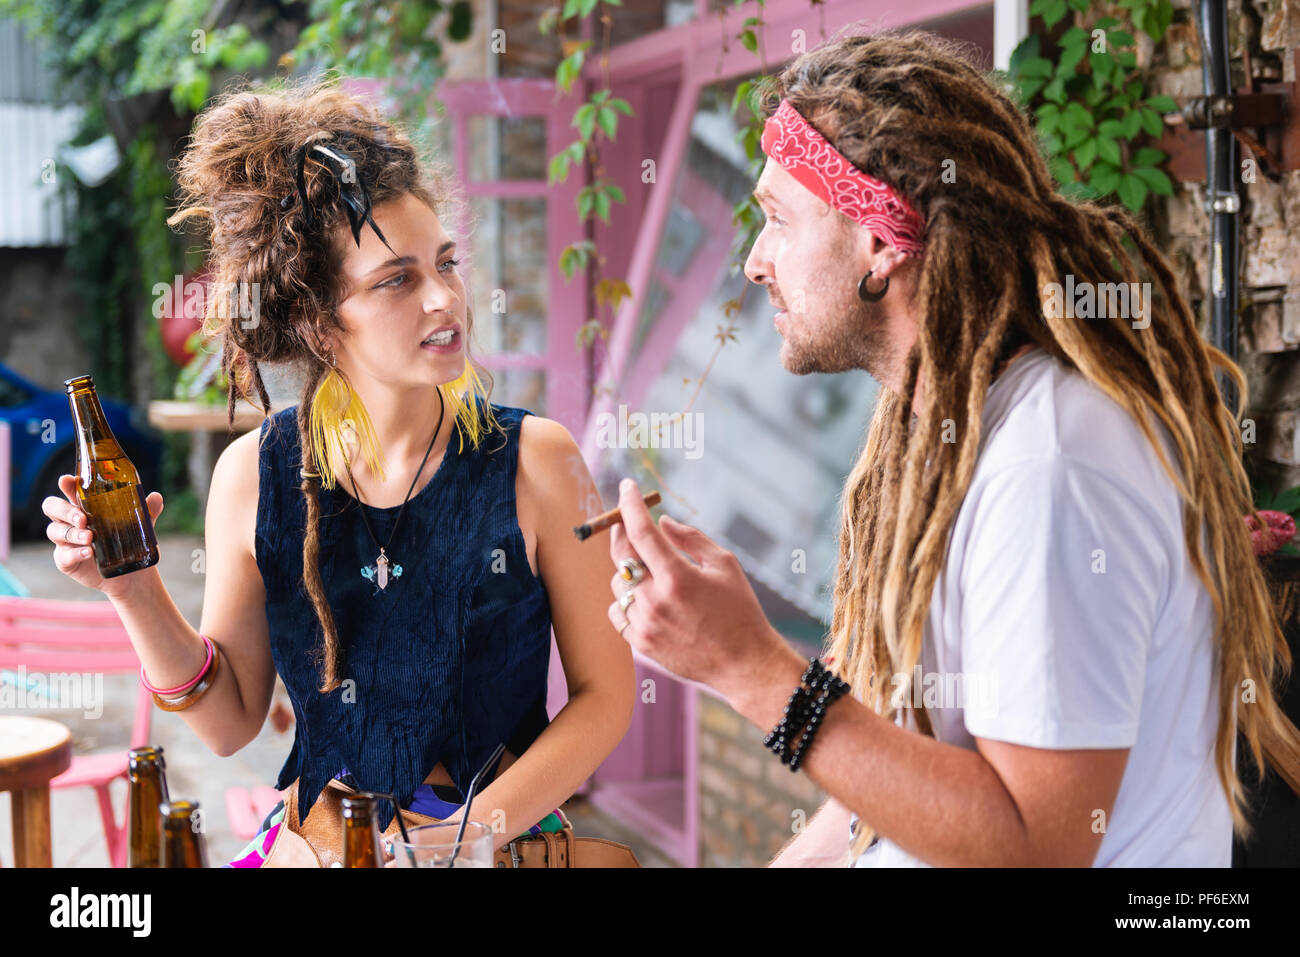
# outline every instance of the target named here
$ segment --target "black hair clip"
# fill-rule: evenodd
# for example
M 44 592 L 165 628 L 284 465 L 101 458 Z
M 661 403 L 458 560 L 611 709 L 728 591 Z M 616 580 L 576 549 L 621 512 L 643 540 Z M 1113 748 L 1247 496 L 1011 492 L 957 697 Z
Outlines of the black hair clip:
M 302 145 L 295 150 L 292 162 L 295 171 L 296 195 L 301 199 L 305 223 L 309 229 L 314 227 L 315 218 L 312 206 L 307 200 L 304 169 L 308 152 L 313 151 L 321 155 L 313 158 L 324 165 L 334 174 L 356 244 L 360 246 L 360 230 L 367 221 L 385 246 L 396 254 L 373 219 L 370 195 L 363 178 L 358 175 L 356 161 L 338 144 L 311 143 Z M 295 194 L 291 192 L 281 199 L 280 209 L 288 209 L 294 201 Z

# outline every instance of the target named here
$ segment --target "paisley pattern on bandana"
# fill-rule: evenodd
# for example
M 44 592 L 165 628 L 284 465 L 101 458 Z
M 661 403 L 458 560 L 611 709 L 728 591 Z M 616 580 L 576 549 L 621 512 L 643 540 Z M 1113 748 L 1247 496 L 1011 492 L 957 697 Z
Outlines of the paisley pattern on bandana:
M 840 153 L 785 99 L 766 123 L 761 141 L 762 149 L 810 191 L 854 222 L 867 228 L 878 238 L 908 255 L 919 255 L 924 249 L 925 223 L 921 216 L 887 184 L 865 174 Z

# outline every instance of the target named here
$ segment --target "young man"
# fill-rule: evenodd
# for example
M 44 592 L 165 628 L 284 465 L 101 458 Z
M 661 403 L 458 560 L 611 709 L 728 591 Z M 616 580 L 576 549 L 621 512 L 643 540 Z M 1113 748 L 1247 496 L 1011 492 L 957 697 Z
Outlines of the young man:
M 624 526 L 614 526 L 610 547 L 635 583 L 614 576 L 609 616 L 632 646 L 681 676 L 710 684 L 832 797 L 775 865 L 1099 865 L 1229 866 L 1233 825 L 1245 820 L 1233 752 L 1238 726 L 1259 761 L 1261 740 L 1283 741 L 1286 761 L 1296 764 L 1300 739 L 1273 697 L 1275 677 L 1288 657 L 1242 517 L 1251 508 L 1233 418 L 1217 396 L 1216 366 L 1245 388 L 1239 369 L 1201 339 L 1166 262 L 1132 218 L 1119 208 L 1073 203 L 1057 193 L 1028 119 L 949 42 L 931 34 L 910 33 L 845 38 L 798 57 L 778 79 L 762 144 L 769 158 L 754 192 L 768 219 L 745 267 L 775 305 L 783 366 L 795 374 L 866 369 L 883 386 L 864 449 L 845 487 L 828 658 L 852 693 L 822 701 L 824 719 L 796 720 L 777 741 L 787 701 L 807 715 L 828 685 L 768 624 L 736 558 L 698 531 L 666 517 L 656 526 L 629 479 L 619 489 Z

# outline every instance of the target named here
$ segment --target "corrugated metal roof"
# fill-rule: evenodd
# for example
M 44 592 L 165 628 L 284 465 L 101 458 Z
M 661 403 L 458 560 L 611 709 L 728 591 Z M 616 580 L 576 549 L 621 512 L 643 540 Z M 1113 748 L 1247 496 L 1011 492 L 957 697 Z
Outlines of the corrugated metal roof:
M 54 78 L 52 72 L 43 66 L 45 43 L 28 35 L 24 27 L 16 20 L 0 19 L 0 101 L 13 101 L 33 103 L 48 103 L 54 99 Z
M 6 185 L 0 192 L 0 247 L 56 246 L 65 244 L 65 224 L 72 210 L 64 208 L 57 183 L 47 180 L 55 174 L 54 162 L 60 146 L 75 133 L 81 112 L 79 107 L 56 107 L 48 105 L 0 102 L 0 182 Z

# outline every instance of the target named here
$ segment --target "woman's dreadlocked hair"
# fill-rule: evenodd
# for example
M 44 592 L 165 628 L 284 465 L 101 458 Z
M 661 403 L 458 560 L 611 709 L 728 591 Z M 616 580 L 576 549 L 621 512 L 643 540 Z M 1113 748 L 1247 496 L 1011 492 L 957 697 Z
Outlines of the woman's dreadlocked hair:
M 312 437 L 313 398 L 332 365 L 323 355 L 327 334 L 344 330 L 337 313 L 344 286 L 342 263 L 347 243 L 354 243 L 337 175 L 310 151 L 302 172 L 315 223 L 308 229 L 295 178 L 294 152 L 309 141 L 340 147 L 356 162 L 355 177 L 367 186 L 372 206 L 411 193 L 439 214 L 460 201 L 443 169 L 421 158 L 400 125 L 384 119 L 371 105 L 339 88 L 337 74 L 295 85 L 276 81 L 257 89 L 238 82 L 217 98 L 196 118 L 190 145 L 176 165 L 181 205 L 167 221 L 172 227 L 197 216 L 210 234 L 210 272 L 214 289 L 257 289 L 259 310 L 251 323 L 211 295 L 203 328 L 206 340 L 222 339 L 222 369 L 229 381 L 228 414 L 232 427 L 237 395 L 259 406 L 274 425 L 259 363 L 291 363 L 303 368 L 305 383 L 296 416 L 302 459 L 302 488 L 307 514 L 303 551 L 303 579 L 324 635 L 317 661 L 322 669 L 321 692 L 339 687 L 343 659 L 338 634 L 319 571 L 320 474 L 332 464 L 315 462 Z M 481 420 L 474 402 L 446 385 L 439 386 L 462 431 L 476 447 L 487 431 L 500 429 L 485 400 L 486 421 Z M 490 373 L 474 364 L 468 353 L 474 317 L 469 309 L 466 324 L 466 375 L 471 391 L 487 400 L 493 386 Z
M 911 696 L 887 693 L 895 675 L 909 683 L 920 654 L 926 615 L 950 531 L 977 464 L 985 397 L 998 362 L 1029 341 L 1082 374 L 1135 417 L 1183 497 L 1185 546 L 1216 610 L 1215 648 L 1221 669 L 1216 763 L 1238 833 L 1248 834 L 1247 803 L 1233 760 L 1234 736 L 1239 728 L 1263 777 L 1264 754 L 1293 788 L 1300 792 L 1300 735 L 1279 706 L 1274 689 L 1290 667 L 1290 658 L 1242 517 L 1253 510 L 1236 421 L 1245 405 L 1245 376 L 1223 353 L 1204 342 L 1169 265 L 1137 220 L 1121 207 L 1072 201 L 1058 192 L 1026 113 L 966 59 L 964 45 L 925 31 L 911 30 L 841 38 L 797 57 L 766 90 L 768 113 L 784 98 L 858 168 L 894 186 L 924 216 L 926 231 L 915 304 L 920 336 L 907 358 L 901 393 L 882 389 L 865 445 L 845 485 L 828 649 L 838 671 L 876 712 L 894 721 Z M 1135 330 L 1128 319 L 1054 317 L 1044 307 L 1043 287 L 1072 273 L 1079 282 L 1138 282 L 1138 264 L 1155 279 L 1149 328 Z M 1236 384 L 1241 400 L 1235 415 L 1222 402 L 1215 382 L 1216 368 Z M 1152 430 L 1151 414 L 1168 430 L 1178 454 L 1179 477 Z M 913 397 L 921 367 L 925 369 L 927 404 L 913 423 Z M 860 854 L 875 832 L 861 821 L 852 848 Z M 910 714 L 921 733 L 934 734 L 924 706 Z M 1234 700 L 1249 681 L 1256 699 L 1234 710 Z M 945 419 L 953 420 L 959 442 L 939 441 Z M 943 181 L 948 159 L 955 162 L 957 185 Z M 1208 532 L 1209 556 L 1201 552 L 1201 518 Z

